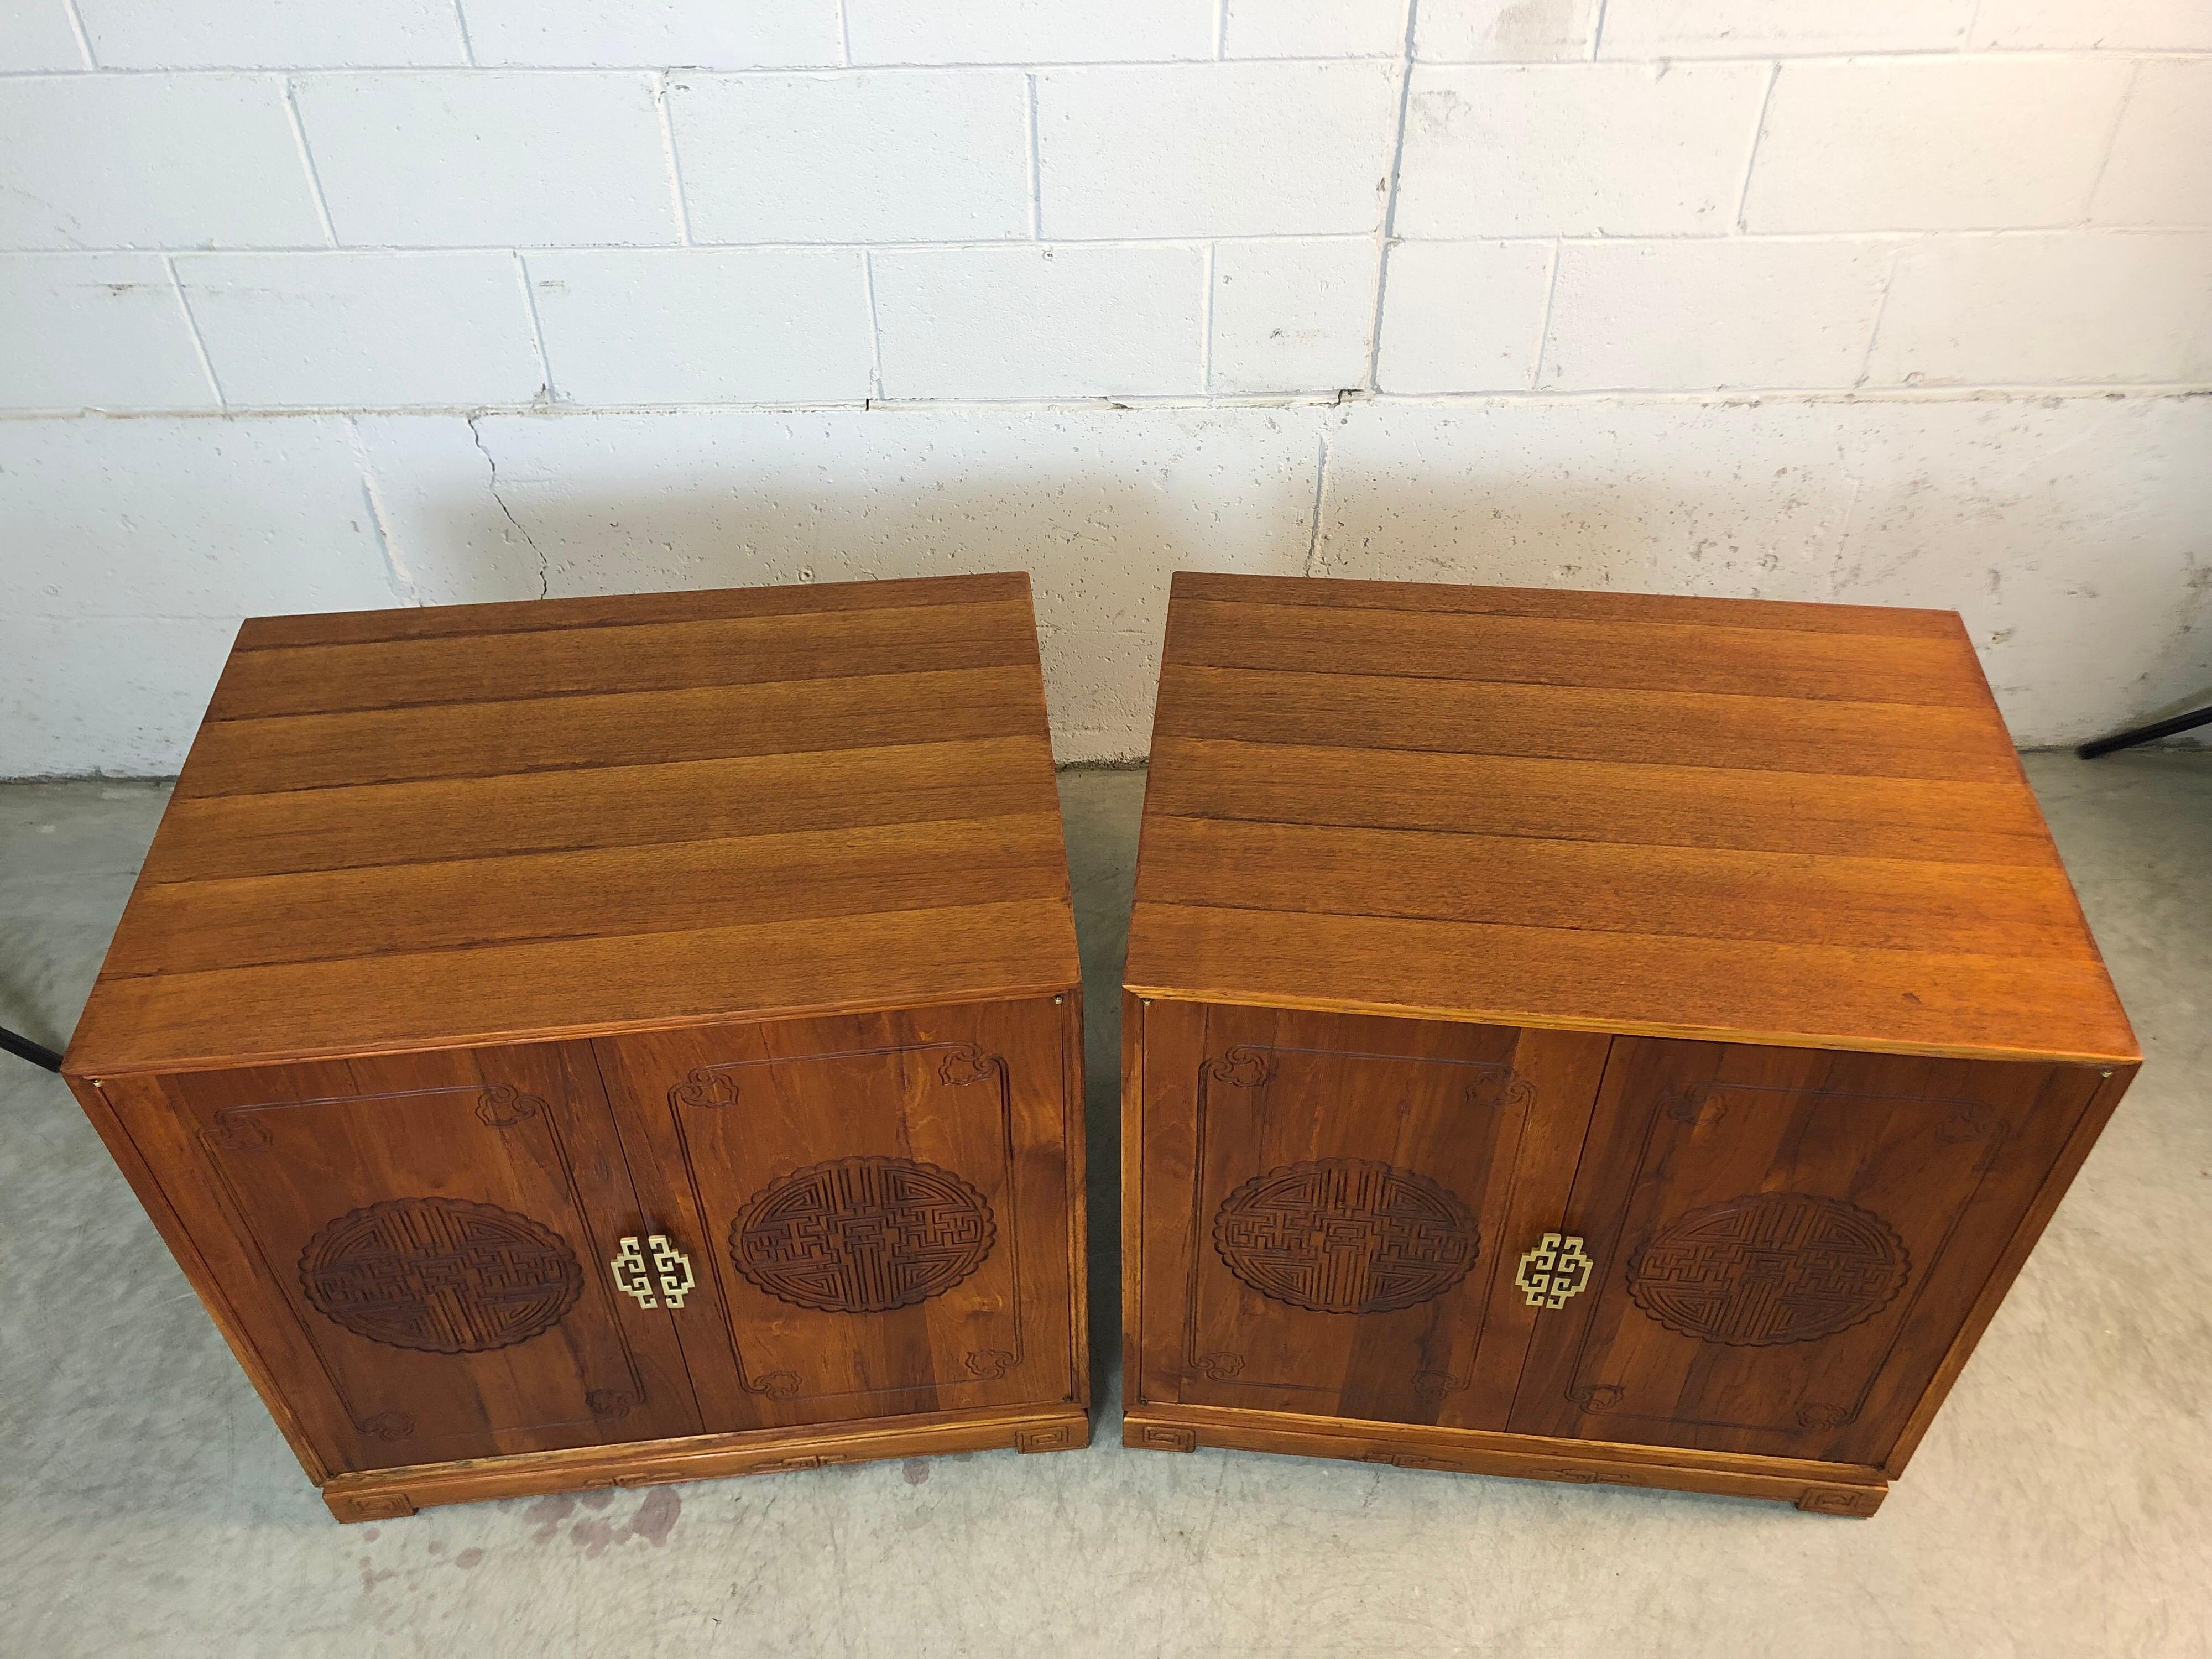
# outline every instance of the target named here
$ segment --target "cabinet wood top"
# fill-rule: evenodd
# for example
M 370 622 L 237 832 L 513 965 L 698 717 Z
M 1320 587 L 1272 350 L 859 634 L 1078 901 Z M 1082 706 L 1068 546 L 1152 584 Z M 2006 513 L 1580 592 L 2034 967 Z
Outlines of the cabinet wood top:
M 1182 573 L 1174 577 L 1125 982 L 1141 995 L 1851 1049 L 2132 1062 L 2138 1050 L 1960 619 L 1950 611 Z
M 696 1021 L 939 1003 L 1057 991 L 1078 983 L 1079 971 L 1029 580 L 1015 574 L 252 619 L 242 626 L 69 1052 L 72 1075 L 267 1062 L 640 1029 Z

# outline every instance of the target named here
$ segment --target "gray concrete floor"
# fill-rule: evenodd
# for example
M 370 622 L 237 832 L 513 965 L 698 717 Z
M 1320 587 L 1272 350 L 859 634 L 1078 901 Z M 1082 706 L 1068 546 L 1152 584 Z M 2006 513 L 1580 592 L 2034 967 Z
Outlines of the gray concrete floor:
M 1877 1519 L 1846 1522 L 1725 1498 L 1551 1486 L 1230 1453 L 1147 1454 L 1119 1448 L 1115 1377 L 1102 1374 L 1096 1445 L 1085 1453 L 1027 1457 L 1007 1453 L 433 1510 L 403 1522 L 342 1528 L 331 1522 L 59 1080 L 0 1056 L 0 1655 L 451 1655 L 1033 1656 L 1736 1655 L 2140 1656 L 2212 1652 L 2212 1133 L 2205 1108 L 2212 1072 L 2212 756 L 2153 752 L 2094 763 L 2032 756 L 2033 779 L 2148 1055 L 2146 1066 L 1907 1474 Z M 58 1045 L 88 986 L 165 798 L 160 787 L 89 783 L 0 788 L 0 1021 Z M 1097 1349 L 1113 1352 L 1117 979 L 1142 775 L 1093 771 L 1063 778 L 1089 978 Z

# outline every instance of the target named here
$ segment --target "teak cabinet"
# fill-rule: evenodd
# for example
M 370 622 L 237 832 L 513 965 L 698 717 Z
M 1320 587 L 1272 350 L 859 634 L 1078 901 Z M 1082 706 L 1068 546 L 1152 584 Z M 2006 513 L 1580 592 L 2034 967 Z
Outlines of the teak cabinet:
M 1026 579 L 1009 575 L 265 620 L 245 626 L 67 1059 L 71 1084 L 339 1519 L 396 1516 L 428 1503 L 991 1447 L 1072 1449 L 1088 1439 L 1082 1272 L 1079 979 Z
M 1171 605 L 1127 973 L 1125 1092 L 1125 1440 L 1162 1450 L 1215 1446 L 1317 1454 L 1401 1465 L 1785 1498 L 1810 1510 L 1869 1516 L 1902 1468 L 2138 1063 L 2131 1036 L 1956 618 L 1941 612 L 1181 574 Z

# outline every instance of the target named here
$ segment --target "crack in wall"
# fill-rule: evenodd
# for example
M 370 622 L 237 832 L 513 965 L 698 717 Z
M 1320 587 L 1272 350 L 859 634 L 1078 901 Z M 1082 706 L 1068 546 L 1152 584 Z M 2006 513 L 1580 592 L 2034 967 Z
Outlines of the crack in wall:
M 550 597 L 550 560 L 505 501 L 501 490 L 495 459 L 485 443 L 479 428 L 480 415 L 471 414 L 465 418 L 474 445 L 486 463 L 490 495 L 508 525 L 537 558 L 538 565 L 539 598 Z

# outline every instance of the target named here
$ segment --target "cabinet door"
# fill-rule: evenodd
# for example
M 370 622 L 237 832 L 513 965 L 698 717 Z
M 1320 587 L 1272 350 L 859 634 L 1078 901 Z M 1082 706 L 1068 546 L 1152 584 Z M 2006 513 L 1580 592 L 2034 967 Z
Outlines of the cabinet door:
M 793 1425 L 1079 1399 L 1079 1332 L 1072 1314 L 1081 1222 L 1073 1206 L 1082 1127 L 1066 1106 L 1079 1042 L 1073 998 L 628 1035 L 598 1042 L 603 1070 L 635 1144 L 633 1164 L 659 1183 L 655 1207 L 696 1245 L 701 1287 L 677 1323 L 710 1431 Z
M 1125 1250 L 1141 1265 L 1133 1310 L 1144 1401 L 1502 1430 L 1535 1316 L 1515 1287 L 1516 1263 L 1563 1210 L 1608 1042 L 1602 1036 L 1154 1001 L 1140 1005 L 1141 1087 L 1124 1129 L 1141 1152 L 1132 1170 L 1140 1190 Z
M 2095 1067 L 1952 1060 L 1624 1038 L 1615 1044 L 1564 1230 L 1584 1235 L 1595 1267 L 1588 1292 L 1544 1317 L 1511 1422 L 1517 1431 L 1880 1465 L 1889 1455 L 2104 1078 Z
M 333 1471 L 370 1469 L 696 1432 L 697 1415 L 665 1310 L 647 1311 L 616 1295 L 608 1264 L 639 1215 L 589 1050 L 582 1044 L 426 1054 L 108 1082 L 105 1089 L 318 1452 Z

